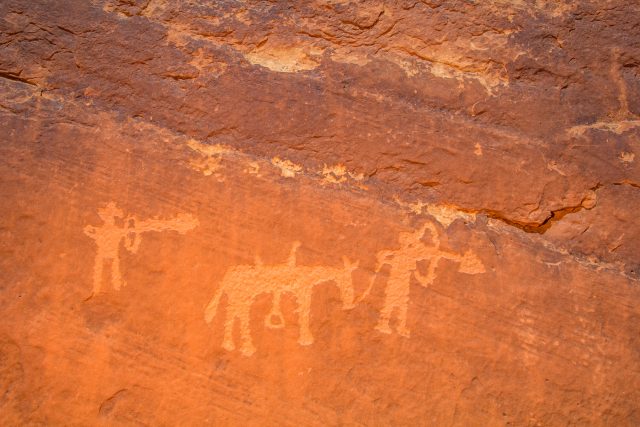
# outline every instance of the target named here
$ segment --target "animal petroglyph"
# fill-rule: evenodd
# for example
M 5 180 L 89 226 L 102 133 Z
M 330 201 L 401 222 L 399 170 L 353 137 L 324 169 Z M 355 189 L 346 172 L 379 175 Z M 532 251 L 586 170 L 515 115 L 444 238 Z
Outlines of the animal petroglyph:
M 295 241 L 288 259 L 284 264 L 265 265 L 257 258 L 255 265 L 237 265 L 227 270 L 217 291 L 205 309 L 205 321 L 210 324 L 216 314 L 223 295 L 227 297 L 227 306 L 222 347 L 229 351 L 236 349 L 233 337 L 233 330 L 237 319 L 240 327 L 240 350 L 243 355 L 250 356 L 256 351 L 252 341 L 250 329 L 250 309 L 257 296 L 264 294 L 272 294 L 272 308 L 265 319 L 265 326 L 271 328 L 283 328 L 285 324 L 280 305 L 281 296 L 286 293 L 294 296 L 298 305 L 297 310 L 300 326 L 298 343 L 302 345 L 311 345 L 314 339 L 310 329 L 310 319 L 312 292 L 315 286 L 328 282 L 334 282 L 339 288 L 344 309 L 354 308 L 354 295 L 352 273 L 358 267 L 358 262 L 353 263 L 343 257 L 343 268 L 320 266 L 296 266 L 296 256 L 300 243 Z
M 98 209 L 98 214 L 104 224 L 98 227 L 89 225 L 84 228 L 84 233 L 95 241 L 97 249 L 94 267 L 93 290 L 94 295 L 100 291 L 104 266 L 107 261 L 111 261 L 111 279 L 114 289 L 118 290 L 126 284 L 121 275 L 119 254 L 120 248 L 120 243 L 124 241 L 124 248 L 132 253 L 136 253 L 140 245 L 142 233 L 153 231 L 176 231 L 182 234 L 195 228 L 198 224 L 198 220 L 189 214 L 179 214 L 175 218 L 166 220 L 155 218 L 140 220 L 133 216 L 124 217 L 122 210 L 117 207 L 115 203 L 110 202 L 105 207 Z
M 486 272 L 484 266 L 477 256 L 470 251 L 460 254 L 440 249 L 440 242 L 438 232 L 434 224 L 426 223 L 420 229 L 414 232 L 402 232 L 399 237 L 400 249 L 394 250 L 384 250 L 377 253 L 377 262 L 376 273 L 378 273 L 385 264 L 391 267 L 385 293 L 384 303 L 378 323 L 375 329 L 384 333 L 392 333 L 389 323 L 392 315 L 396 313 L 397 319 L 396 332 L 402 336 L 409 337 L 411 333 L 407 327 L 407 313 L 409 298 L 411 278 L 412 273 L 422 286 L 428 287 L 436 279 L 436 270 L 441 259 L 447 259 L 459 263 L 459 271 L 468 274 L 477 274 Z M 427 275 L 423 276 L 416 267 L 419 261 L 428 261 Z M 432 245 L 425 245 L 422 240 L 424 233 L 429 229 Z

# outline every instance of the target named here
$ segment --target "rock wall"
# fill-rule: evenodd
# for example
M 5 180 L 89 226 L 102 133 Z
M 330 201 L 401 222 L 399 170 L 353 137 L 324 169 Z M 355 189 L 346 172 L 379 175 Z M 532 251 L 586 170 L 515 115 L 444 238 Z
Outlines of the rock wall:
M 0 358 L 0 412 L 5 425 L 635 425 L 640 424 L 640 169 L 635 155 L 640 152 L 640 5 L 634 1 L 432 0 L 365 1 L 3 0 L 0 4 Z

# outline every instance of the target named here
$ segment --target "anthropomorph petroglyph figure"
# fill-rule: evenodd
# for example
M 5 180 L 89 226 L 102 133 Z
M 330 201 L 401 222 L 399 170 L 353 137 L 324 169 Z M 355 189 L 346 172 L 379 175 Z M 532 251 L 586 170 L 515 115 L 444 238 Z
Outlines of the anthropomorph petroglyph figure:
M 166 220 L 156 218 L 152 218 L 141 221 L 134 216 L 124 217 L 122 210 L 117 207 L 115 203 L 110 202 L 105 207 L 98 209 L 98 214 L 104 223 L 98 227 L 89 225 L 84 228 L 84 233 L 93 239 L 98 247 L 94 265 L 93 288 L 94 295 L 100 291 L 104 266 L 107 261 L 111 261 L 111 279 L 114 289 L 118 290 L 126 284 L 121 275 L 119 254 L 120 248 L 120 243 L 124 241 L 124 247 L 132 253 L 136 253 L 141 242 L 141 234 L 145 232 L 173 230 L 183 234 L 199 225 L 198 220 L 189 214 L 179 214 L 175 218 Z
M 428 222 L 415 232 L 401 232 L 399 238 L 400 248 L 396 250 L 385 250 L 378 252 L 376 274 L 385 264 L 391 267 L 385 292 L 385 299 L 378 323 L 375 329 L 384 333 L 392 333 L 389 323 L 392 315 L 396 312 L 397 320 L 396 330 L 401 336 L 410 337 L 410 332 L 407 326 L 407 314 L 412 273 L 422 286 L 426 287 L 433 283 L 436 276 L 436 270 L 441 259 L 447 259 L 459 263 L 459 271 L 468 274 L 477 274 L 485 272 L 484 266 L 477 256 L 470 251 L 459 254 L 440 249 L 440 242 L 438 232 L 434 224 Z M 419 261 L 428 261 L 427 273 L 424 277 L 416 268 Z M 430 231 L 431 245 L 424 244 L 422 239 L 426 230 Z
M 297 313 L 299 317 L 300 329 L 298 342 L 302 345 L 312 344 L 314 339 L 310 329 L 310 318 L 312 291 L 315 286 L 327 282 L 334 282 L 339 288 L 344 309 L 354 308 L 354 295 L 352 274 L 358 265 L 343 257 L 343 268 L 320 266 L 296 266 L 296 254 L 300 243 L 295 241 L 287 262 L 273 265 L 264 265 L 258 258 L 255 265 L 240 265 L 232 267 L 226 272 L 216 293 L 205 309 L 205 321 L 210 324 L 216 314 L 222 295 L 226 295 L 227 307 L 224 328 L 223 348 L 229 351 L 236 349 L 233 338 L 233 331 L 236 320 L 240 323 L 240 350 L 243 355 L 250 356 L 256 351 L 252 341 L 250 330 L 250 309 L 257 296 L 264 294 L 272 294 L 272 308 L 265 320 L 265 326 L 272 328 L 281 328 L 285 326 L 280 304 L 280 297 L 285 293 L 293 295 L 298 304 Z

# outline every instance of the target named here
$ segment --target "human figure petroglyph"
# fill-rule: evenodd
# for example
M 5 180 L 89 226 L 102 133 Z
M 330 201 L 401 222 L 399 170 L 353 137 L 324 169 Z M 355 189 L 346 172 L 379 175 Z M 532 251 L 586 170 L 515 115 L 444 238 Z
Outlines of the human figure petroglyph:
M 216 314 L 222 295 L 227 296 L 227 309 L 224 327 L 223 347 L 230 352 L 236 348 L 233 338 L 233 327 L 238 320 L 240 328 L 240 350 L 243 355 L 250 356 L 256 351 L 252 341 L 250 330 L 250 309 L 257 296 L 264 294 L 272 294 L 272 307 L 265 319 L 265 326 L 271 328 L 283 328 L 285 324 L 280 305 L 281 296 L 286 293 L 293 295 L 298 305 L 296 312 L 299 317 L 300 329 L 298 343 L 302 345 L 311 345 L 314 339 L 310 329 L 310 319 L 312 292 L 315 286 L 328 282 L 334 282 L 339 288 L 344 309 L 354 308 L 354 295 L 352 274 L 359 264 L 350 262 L 347 258 L 343 258 L 343 268 L 320 266 L 296 266 L 296 253 L 301 243 L 295 242 L 287 261 L 281 264 L 265 265 L 257 258 L 255 265 L 240 265 L 232 267 L 226 272 L 216 293 L 205 309 L 205 321 L 210 324 Z
M 93 286 L 93 294 L 98 293 L 101 288 L 104 265 L 107 261 L 111 261 L 111 281 L 114 289 L 118 290 L 126 284 L 121 275 L 119 253 L 120 245 L 123 240 L 125 249 L 132 253 L 136 253 L 141 243 L 141 234 L 145 232 L 171 230 L 183 234 L 195 228 L 198 224 L 198 220 L 189 214 L 179 214 L 174 218 L 166 220 L 155 218 L 150 218 L 142 221 L 134 216 L 125 217 L 122 211 L 114 202 L 110 202 L 105 207 L 98 209 L 98 214 L 104 223 L 98 227 L 89 225 L 84 228 L 84 233 L 95 241 L 97 249 L 94 267 Z
M 378 252 L 376 272 L 377 274 L 385 264 L 391 267 L 385 293 L 385 299 L 378 323 L 375 329 L 384 333 L 392 333 L 389 323 L 392 315 L 396 312 L 397 320 L 396 330 L 399 335 L 406 337 L 410 337 L 410 332 L 407 326 L 407 314 L 409 299 L 411 278 L 412 274 L 422 286 L 426 287 L 433 283 L 436 277 L 436 270 L 441 259 L 448 259 L 459 263 L 459 269 L 460 273 L 477 274 L 485 272 L 484 264 L 470 250 L 461 255 L 456 253 L 440 249 L 440 241 L 437 229 L 433 223 L 425 223 L 420 229 L 414 232 L 402 232 L 399 237 L 400 249 L 394 250 L 385 250 Z M 416 268 L 419 261 L 428 261 L 427 273 L 424 277 Z M 422 240 L 424 233 L 429 229 L 432 245 L 425 245 Z

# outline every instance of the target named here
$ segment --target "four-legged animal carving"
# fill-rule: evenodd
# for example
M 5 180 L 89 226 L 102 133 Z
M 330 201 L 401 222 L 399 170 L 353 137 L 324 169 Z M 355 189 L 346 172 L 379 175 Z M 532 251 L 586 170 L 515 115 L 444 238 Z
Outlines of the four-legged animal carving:
M 233 328 L 237 320 L 240 326 L 241 353 L 248 356 L 255 352 L 250 331 L 250 310 L 253 303 L 259 295 L 269 293 L 273 296 L 273 308 L 265 320 L 266 327 L 284 327 L 284 321 L 280 307 L 280 298 L 283 293 L 289 293 L 297 300 L 300 323 L 300 334 L 298 342 L 302 345 L 309 345 L 314 341 L 310 329 L 310 318 L 312 291 L 315 286 L 325 282 L 334 282 L 340 290 L 344 309 L 353 308 L 354 297 L 352 273 L 357 267 L 358 263 L 352 263 L 343 258 L 344 268 L 316 266 L 296 266 L 296 251 L 300 244 L 296 242 L 286 263 L 271 265 L 263 265 L 260 261 L 253 265 L 241 265 L 230 268 L 223 277 L 220 287 L 205 309 L 205 319 L 209 324 L 216 314 L 222 295 L 227 296 L 227 310 L 224 328 L 223 348 L 231 351 L 235 349 L 233 338 Z M 273 322 L 274 317 L 278 318 L 278 323 Z

